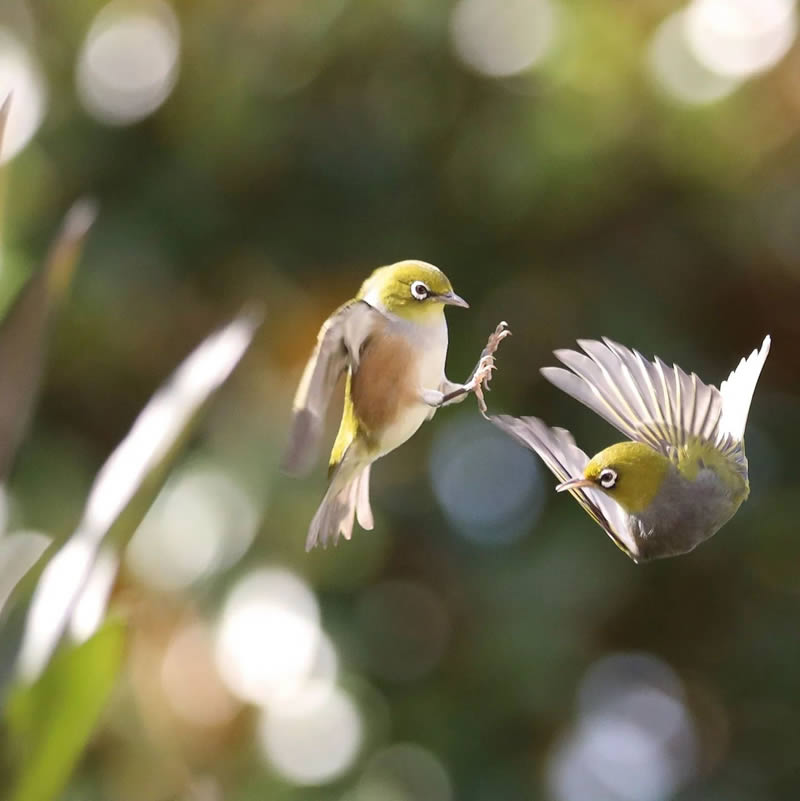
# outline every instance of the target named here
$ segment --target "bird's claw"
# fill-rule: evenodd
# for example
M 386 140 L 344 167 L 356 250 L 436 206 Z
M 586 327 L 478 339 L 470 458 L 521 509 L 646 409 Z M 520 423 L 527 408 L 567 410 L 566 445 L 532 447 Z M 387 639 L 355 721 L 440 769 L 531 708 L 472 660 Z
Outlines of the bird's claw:
M 494 356 L 501 341 L 512 334 L 506 322 L 502 321 L 490 336 L 471 379 L 472 390 L 476 397 L 481 414 L 485 417 L 487 416 L 487 407 L 484 396 L 484 391 L 490 391 L 489 384 L 496 366 Z

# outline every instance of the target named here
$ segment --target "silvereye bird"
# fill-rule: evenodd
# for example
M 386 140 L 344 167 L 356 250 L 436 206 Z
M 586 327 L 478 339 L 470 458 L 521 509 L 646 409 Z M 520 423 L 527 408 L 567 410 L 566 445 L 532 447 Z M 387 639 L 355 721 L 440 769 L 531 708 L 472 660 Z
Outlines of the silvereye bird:
M 351 538 L 355 517 L 363 529 L 374 528 L 369 498 L 370 464 L 407 441 L 439 407 L 462 401 L 469 393 L 474 392 L 484 413 L 482 391 L 494 368 L 493 352 L 508 332 L 503 322 L 498 326 L 470 377 L 462 385 L 449 381 L 444 374 L 448 337 L 444 309 L 447 305 L 468 308 L 468 304 L 454 292 L 449 279 L 437 267 L 421 261 L 409 260 L 376 269 L 363 284 L 355 298 L 340 306 L 322 325 L 315 349 L 306 366 L 295 397 L 289 444 L 283 466 L 288 473 L 303 474 L 313 465 L 320 441 L 325 412 L 339 377 L 346 372 L 343 418 L 330 456 L 329 487 L 311 523 L 306 542 L 306 550 L 340 537 Z
M 694 374 L 689 376 L 676 365 L 670 368 L 656 357 L 655 363 L 608 339 L 578 341 L 587 355 L 569 349 L 554 352 L 567 369 L 549 366 L 540 371 L 549 381 L 596 412 L 631 440 L 611 445 L 589 459 L 565 429 L 552 429 L 536 418 L 490 417 L 496 425 L 536 452 L 561 482 L 555 490 L 568 491 L 635 563 L 687 553 L 714 534 L 732 517 L 749 494 L 748 468 L 743 439 L 751 399 L 771 344 L 767 335 L 760 349 L 741 362 L 719 389 L 705 384 Z

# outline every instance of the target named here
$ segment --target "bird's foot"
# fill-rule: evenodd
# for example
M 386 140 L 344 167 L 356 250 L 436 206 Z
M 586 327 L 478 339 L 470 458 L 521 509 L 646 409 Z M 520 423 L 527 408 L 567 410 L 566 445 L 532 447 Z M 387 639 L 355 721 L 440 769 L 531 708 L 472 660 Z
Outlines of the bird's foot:
M 484 396 L 484 391 L 490 391 L 489 384 L 496 366 L 494 357 L 501 341 L 512 334 L 506 322 L 501 321 L 489 338 L 471 378 L 468 384 L 470 390 L 475 394 L 481 414 L 486 418 L 487 408 Z

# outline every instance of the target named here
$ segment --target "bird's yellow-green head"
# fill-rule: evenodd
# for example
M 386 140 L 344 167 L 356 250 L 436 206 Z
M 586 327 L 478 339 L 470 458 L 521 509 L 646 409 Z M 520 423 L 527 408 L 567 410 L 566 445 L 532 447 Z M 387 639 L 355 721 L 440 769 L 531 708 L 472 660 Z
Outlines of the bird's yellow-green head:
M 364 282 L 356 298 L 365 300 L 372 305 L 409 320 L 422 321 L 433 320 L 442 314 L 445 304 L 467 308 L 468 304 L 454 292 L 451 283 L 444 273 L 436 267 L 425 262 L 414 260 L 407 260 L 379 268 Z
M 595 455 L 587 464 L 582 478 L 575 478 L 558 485 L 557 490 L 561 491 L 583 487 L 589 487 L 602 491 L 614 500 L 629 514 L 639 514 L 650 506 L 662 485 L 670 465 L 667 458 L 650 447 L 641 443 L 631 441 L 612 445 Z

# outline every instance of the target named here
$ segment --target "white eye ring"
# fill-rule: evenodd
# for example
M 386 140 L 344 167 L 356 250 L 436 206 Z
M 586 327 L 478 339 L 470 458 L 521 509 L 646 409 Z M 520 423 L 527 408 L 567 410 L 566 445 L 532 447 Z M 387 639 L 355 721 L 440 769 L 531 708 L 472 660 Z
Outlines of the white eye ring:
M 610 468 L 604 468 L 599 475 L 599 482 L 600 486 L 606 489 L 611 489 L 616 485 L 618 477 L 617 472 Z
M 424 282 L 417 280 L 412 283 L 410 289 L 412 297 L 418 300 L 425 300 L 430 294 L 430 290 Z

